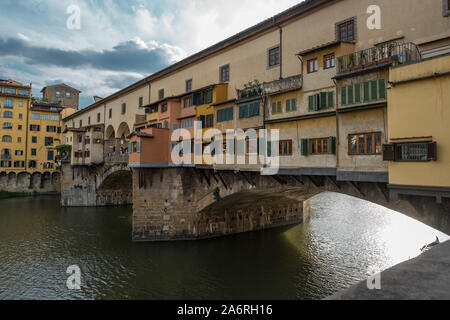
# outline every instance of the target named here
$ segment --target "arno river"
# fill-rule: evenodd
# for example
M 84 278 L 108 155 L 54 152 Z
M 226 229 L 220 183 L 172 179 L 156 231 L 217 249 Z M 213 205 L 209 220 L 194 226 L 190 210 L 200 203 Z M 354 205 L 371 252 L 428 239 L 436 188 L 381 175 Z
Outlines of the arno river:
M 370 275 L 418 255 L 423 245 L 434 241 L 436 235 L 445 240 L 449 238 L 441 233 L 400 214 L 375 205 L 342 195 L 327 193 L 313 198 L 310 222 L 292 228 L 271 230 L 197 242 L 157 243 L 132 244 L 131 240 L 132 207 L 60 209 L 58 197 L 17 198 L 0 201 L 0 299 L 316 299 L 323 298 L 366 278 Z M 66 268 L 78 264 L 82 273 L 81 291 L 71 291 L 66 288 Z

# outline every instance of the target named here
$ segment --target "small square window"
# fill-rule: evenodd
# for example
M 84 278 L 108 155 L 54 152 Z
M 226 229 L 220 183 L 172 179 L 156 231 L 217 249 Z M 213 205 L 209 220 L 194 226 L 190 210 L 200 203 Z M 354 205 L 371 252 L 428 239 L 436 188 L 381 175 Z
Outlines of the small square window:
M 280 65 L 280 47 L 278 46 L 275 47 L 268 50 L 268 66 L 271 67 L 277 66 Z
M 354 19 L 350 19 L 350 20 L 337 24 L 337 30 L 338 40 L 343 41 L 348 41 L 350 42 L 355 41 L 355 21 Z
M 324 58 L 324 69 L 328 69 L 336 67 L 335 66 L 335 57 L 334 52 L 333 54 L 325 55 Z
M 229 65 L 225 65 L 225 66 L 220 67 L 220 81 L 221 83 L 228 82 L 230 79 L 230 69 Z
M 122 115 L 125 114 L 126 114 L 126 104 L 124 103 L 123 102 L 121 111 Z
M 308 69 L 307 67 L 308 73 L 313 73 L 318 71 L 318 59 L 316 58 L 314 59 L 308 60 L 307 65 L 308 63 Z
M 443 0 L 443 16 L 445 17 L 449 17 L 450 15 L 450 0 Z
M 165 99 L 164 98 L 164 94 L 165 96 L 164 89 L 160 89 L 158 93 L 158 96 L 159 100 Z
M 186 92 L 191 92 L 192 90 L 192 79 L 190 79 L 186 81 Z
M 71 93 L 70 92 L 66 92 L 66 98 L 70 99 L 71 97 Z

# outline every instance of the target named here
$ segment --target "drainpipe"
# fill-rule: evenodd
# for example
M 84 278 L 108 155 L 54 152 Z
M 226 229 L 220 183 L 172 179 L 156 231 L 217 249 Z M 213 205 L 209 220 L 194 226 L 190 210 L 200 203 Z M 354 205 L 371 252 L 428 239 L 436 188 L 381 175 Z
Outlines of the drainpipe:
M 24 149 L 25 157 L 25 169 L 28 173 L 27 168 L 28 170 L 28 135 L 29 117 L 29 110 L 31 106 L 32 85 L 32 83 L 30 83 L 30 84 L 30 90 L 29 97 L 27 102 L 26 121 L 26 125 L 25 130 L 26 134 L 25 139 L 25 151 Z
M 339 104 L 339 99 L 337 82 L 336 79 L 333 79 L 333 81 L 335 85 L 336 93 L 336 97 L 335 102 L 336 100 L 336 107 L 335 105 L 336 111 L 336 168 L 339 169 L 340 162 L 339 161 L 339 148 L 340 144 L 339 125 L 339 113 L 337 112 L 337 108 Z
M 280 45 L 279 43 L 280 49 L 280 71 L 279 80 L 282 80 L 283 78 L 283 68 L 282 70 L 283 64 L 283 58 L 282 60 L 283 52 L 283 46 L 282 35 L 283 33 L 282 28 L 279 24 L 277 27 L 279 28 L 279 39 Z

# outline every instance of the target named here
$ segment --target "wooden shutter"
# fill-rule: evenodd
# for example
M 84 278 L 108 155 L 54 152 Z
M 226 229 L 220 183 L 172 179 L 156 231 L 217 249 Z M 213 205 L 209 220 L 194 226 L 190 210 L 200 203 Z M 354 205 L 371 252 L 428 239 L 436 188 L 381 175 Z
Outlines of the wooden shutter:
M 341 105 L 347 105 L 347 87 L 345 86 L 343 87 L 341 87 Z
M 301 155 L 306 156 L 308 156 L 309 152 L 308 153 L 308 148 L 309 140 L 307 139 L 301 139 Z
M 297 100 L 298 99 L 294 98 L 292 99 L 291 100 L 291 111 L 296 111 L 297 109 Z
M 270 157 L 272 156 L 272 141 L 267 141 L 267 156 Z
M 206 103 L 208 104 L 212 103 L 213 97 L 213 91 L 212 89 L 208 89 L 206 93 Z
M 314 111 L 318 111 L 319 110 L 319 106 L 320 94 L 315 94 L 314 97 L 313 109 Z
M 428 143 L 428 160 L 431 161 L 436 161 L 437 159 L 437 143 L 435 142 L 432 142 Z
M 313 111 L 314 111 L 313 104 L 314 106 L 314 96 L 312 95 L 308 97 L 308 107 L 310 112 Z
M 369 89 L 369 82 L 364 82 L 363 85 L 363 98 L 364 102 L 368 102 L 370 100 Z
M 334 108 L 334 92 L 328 92 L 328 97 L 327 104 L 328 108 Z
M 319 105 L 319 109 L 321 109 L 322 110 L 327 108 L 327 93 L 325 92 L 321 92 L 319 95 L 319 101 L 320 101 Z
M 291 101 L 292 100 L 288 99 L 286 101 L 286 112 L 290 112 L 291 110 Z
M 387 95 L 386 88 L 386 79 L 379 79 L 378 82 L 378 97 L 381 101 L 382 100 L 386 99 Z
M 375 80 L 371 81 L 370 82 L 370 100 L 374 101 L 377 100 L 378 100 L 378 82 Z
M 348 89 L 348 95 L 347 100 L 349 101 L 347 101 L 349 105 L 354 104 L 354 89 L 353 85 L 351 85 L 347 87 Z
M 395 146 L 392 144 L 384 144 L 383 147 L 383 161 L 395 161 Z
M 354 103 L 360 103 L 361 101 L 361 85 L 362 84 L 358 83 L 354 85 Z
M 141 141 L 137 141 L 137 153 L 141 153 Z
M 276 102 L 273 102 L 272 105 L 272 114 L 276 114 Z
M 277 113 L 282 113 L 282 103 L 283 102 L 279 101 L 277 103 Z
M 329 140 L 329 154 L 331 154 L 335 155 L 336 153 L 336 137 L 330 137 Z

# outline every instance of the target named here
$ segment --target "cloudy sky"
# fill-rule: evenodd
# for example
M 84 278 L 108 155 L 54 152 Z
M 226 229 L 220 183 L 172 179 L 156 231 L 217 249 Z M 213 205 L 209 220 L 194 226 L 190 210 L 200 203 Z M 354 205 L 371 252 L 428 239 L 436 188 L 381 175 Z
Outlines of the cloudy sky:
M 79 106 L 85 107 L 93 102 L 93 95 L 104 97 L 169 65 L 201 50 L 296 4 L 302 0 L 119 0 L 2 0 L 0 14 L 1 25 L 0 32 L 0 79 L 10 79 L 33 84 L 33 95 L 40 97 L 40 89 L 46 85 L 63 82 L 83 91 Z M 73 5 L 80 9 L 80 28 L 77 30 L 77 22 Z

